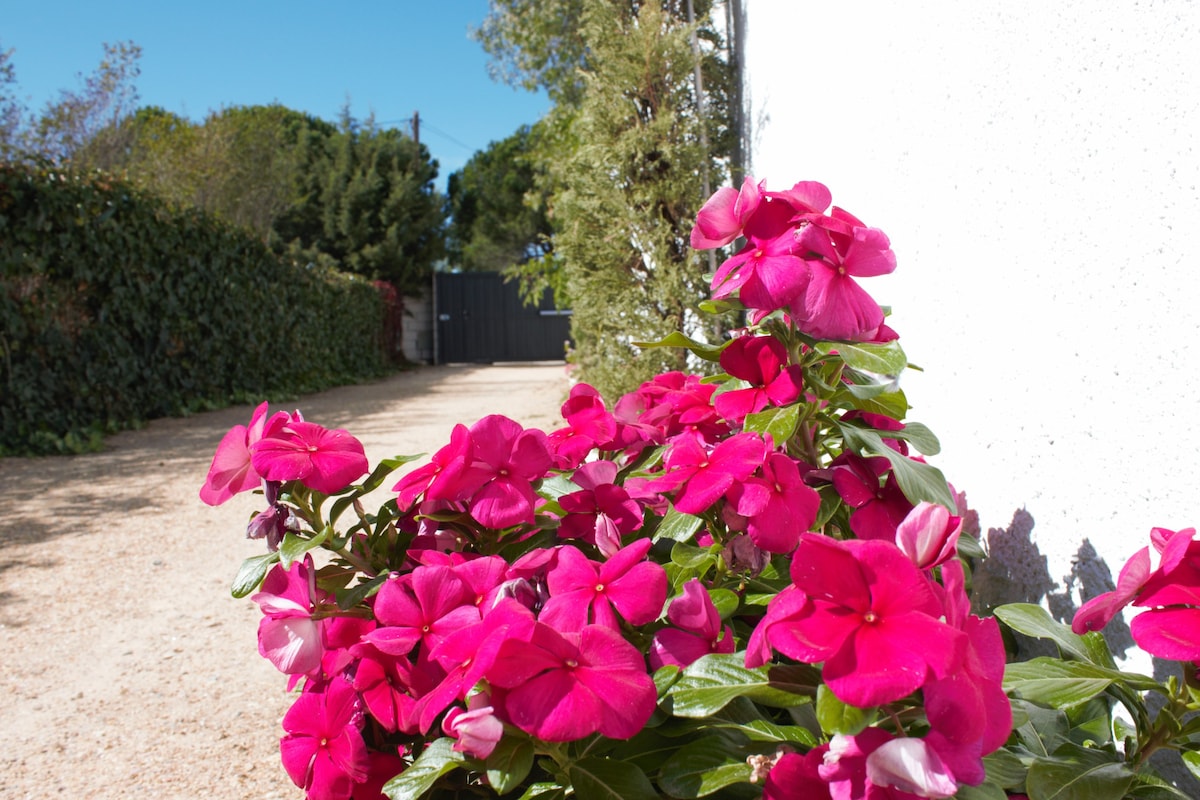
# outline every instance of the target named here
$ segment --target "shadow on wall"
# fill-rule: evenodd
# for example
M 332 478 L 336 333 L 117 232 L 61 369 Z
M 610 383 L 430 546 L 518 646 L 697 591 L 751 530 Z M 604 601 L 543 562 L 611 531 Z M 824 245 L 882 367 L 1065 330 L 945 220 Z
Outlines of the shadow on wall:
M 985 543 L 989 556 L 976 566 L 973 576 L 972 606 L 975 613 L 981 614 L 1008 603 L 1032 603 L 1046 606 L 1054 618 L 1069 625 L 1077 609 L 1073 596 L 1077 594 L 1081 603 L 1116 588 L 1111 570 L 1086 537 L 1073 558 L 1070 573 L 1063 577 L 1063 586 L 1050 575 L 1047 560 L 1031 537 L 1035 522 L 1028 510 L 1015 511 L 1008 529 L 990 528 Z M 1176 752 L 1158 751 L 1150 759 L 1161 774 L 1190 796 L 1200 798 L 1200 783 L 1189 772 Z M 1113 655 L 1123 659 L 1136 646 L 1129 627 L 1121 616 L 1117 616 L 1101 632 Z M 1017 649 L 1020 658 L 1058 655 L 1055 646 L 1049 642 L 1015 634 Z M 1181 677 L 1181 664 L 1154 659 L 1154 677 L 1161 682 L 1173 675 Z M 1152 705 L 1151 714 L 1158 708 Z

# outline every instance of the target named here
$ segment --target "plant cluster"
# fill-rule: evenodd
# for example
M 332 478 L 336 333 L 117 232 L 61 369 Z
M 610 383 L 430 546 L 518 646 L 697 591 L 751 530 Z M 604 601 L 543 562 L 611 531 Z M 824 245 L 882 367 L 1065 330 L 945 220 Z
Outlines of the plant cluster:
M 379 338 L 383 303 L 370 282 L 278 256 L 246 232 L 194 211 L 177 211 L 120 180 L 42 167 L 0 165 L 0 453 L 78 452 L 97 445 L 102 434 L 153 418 L 275 393 L 299 393 L 379 375 L 386 369 Z M 295 354 L 295 359 L 279 359 L 280 350 Z
M 666 371 L 609 405 L 589 385 L 577 384 L 562 407 L 563 425 L 546 433 L 494 414 L 454 428 L 446 445 L 392 485 L 395 496 L 370 514 L 361 502 L 409 457 L 369 466 L 357 439 L 264 405 L 221 441 L 200 496 L 212 505 L 261 486 L 267 506 L 252 517 L 247 534 L 266 540 L 268 552 L 245 561 L 233 588 L 263 609 L 257 646 L 299 692 L 283 720 L 283 767 L 311 799 L 508 796 L 530 800 L 705 797 L 828 800 L 1181 797 L 1146 761 L 1158 749 L 1200 749 L 1190 712 L 1200 707 L 1193 680 L 1163 683 L 1118 669 L 1096 628 L 1129 602 L 1149 608 L 1135 623 L 1135 635 L 1150 653 L 1193 662 L 1200 658 L 1195 617 L 1200 556 L 1191 531 L 1154 533 L 1161 566 L 1151 572 L 1148 549 L 1131 560 L 1113 592 L 1084 606 L 1075 633 L 1035 606 L 1010 605 L 982 618 L 970 611 L 970 568 L 985 552 L 964 525 L 965 501 L 925 459 L 939 450 L 929 428 L 905 419 L 909 406 L 895 379 L 908 364 L 884 313 L 857 280 L 891 271 L 896 263 L 887 236 L 834 206 L 824 185 L 805 181 L 779 193 L 748 179 L 740 189 L 723 188 L 701 209 L 691 243 L 701 249 L 747 242 L 715 272 L 707 310 L 750 321 L 720 346 L 674 334 L 647 346 L 681 346 L 719 366 L 713 378 Z M 1010 664 L 1009 632 L 1046 638 L 1059 654 Z

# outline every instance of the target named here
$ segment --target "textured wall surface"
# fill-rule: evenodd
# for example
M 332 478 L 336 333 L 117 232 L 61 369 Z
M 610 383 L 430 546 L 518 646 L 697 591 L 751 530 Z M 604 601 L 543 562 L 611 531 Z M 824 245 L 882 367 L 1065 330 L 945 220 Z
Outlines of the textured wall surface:
M 926 370 L 904 377 L 914 419 L 930 424 L 944 450 L 934 461 L 979 511 L 983 528 L 1008 528 L 1017 509 L 1035 547 L 1046 556 L 1052 594 L 1083 583 L 1073 565 L 1085 537 L 1115 573 L 1155 525 L 1176 529 L 1200 525 L 1200 59 L 1200 5 L 1187 0 L 1086 2 L 1015 0 L 814 3 L 748 0 L 748 81 L 757 126 L 753 172 L 777 189 L 806 178 L 829 184 L 836 203 L 889 234 L 900 263 L 895 275 L 862 282 L 878 301 L 895 309 L 891 320 L 911 360 Z

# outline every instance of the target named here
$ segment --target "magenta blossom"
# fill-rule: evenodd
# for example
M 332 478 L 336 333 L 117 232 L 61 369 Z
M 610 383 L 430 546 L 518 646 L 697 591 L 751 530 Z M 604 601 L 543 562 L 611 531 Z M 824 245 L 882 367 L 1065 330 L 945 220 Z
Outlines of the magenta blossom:
M 599 625 L 588 625 L 577 633 L 561 633 L 538 621 L 525 636 L 505 639 L 486 677 L 493 686 L 505 689 L 503 706 L 507 718 L 518 727 L 541 740 L 551 742 L 574 741 L 596 733 L 614 739 L 628 739 L 640 732 L 656 708 L 656 689 L 646 669 L 642 653 L 617 632 Z
M 264 616 L 259 625 L 258 636 L 259 652 L 285 674 L 293 675 L 313 673 L 320 669 L 324 651 L 321 633 L 321 623 L 312 618 L 317 597 L 311 560 L 307 555 L 303 561 L 297 561 L 286 571 L 279 565 L 274 566 L 264 580 L 260 591 L 250 598 L 260 606 Z
M 478 759 L 486 759 L 492 753 L 503 735 L 503 724 L 495 715 L 489 695 L 481 692 L 471 696 L 468 700 L 466 710 L 456 707 L 451 709 L 445 716 L 442 726 L 444 733 L 456 739 L 453 750 L 466 753 Z
M 282 725 L 286 733 L 280 744 L 282 760 L 286 771 L 295 784 L 304 789 L 309 800 L 347 800 L 356 785 L 368 779 L 368 754 L 360 731 L 362 719 L 357 692 L 343 679 L 334 679 L 320 691 L 304 692 L 296 700 L 283 718 Z
M 923 501 L 914 507 L 896 529 L 896 542 L 900 549 L 920 569 L 931 569 L 944 563 L 955 556 L 957 551 L 957 542 L 962 530 L 962 518 L 952 515 L 944 506 Z
M 878 541 L 836 541 L 820 534 L 804 533 L 792 559 L 792 581 L 809 599 L 799 613 L 770 628 L 769 641 L 775 650 L 805 663 L 824 662 L 823 676 L 831 691 L 844 702 L 862 708 L 899 700 L 922 686 L 931 677 L 945 677 L 962 662 L 965 635 L 938 620 L 944 611 L 928 581 L 893 543 Z
M 878 304 L 853 279 L 881 275 L 895 271 L 896 261 L 887 236 L 880 230 L 863 226 L 857 219 L 836 207 L 831 217 L 809 216 L 810 223 L 798 231 L 796 238 L 797 253 L 808 266 L 809 280 L 803 294 L 791 304 L 792 317 L 800 329 L 817 338 L 858 341 L 872 339 L 884 321 L 884 313 Z
M 567 546 L 560 549 L 556 566 L 546 575 L 550 596 L 538 619 L 561 631 L 579 631 L 589 622 L 619 630 L 621 618 L 634 625 L 648 624 L 660 616 L 667 593 L 667 574 L 659 564 L 645 559 L 652 543 L 649 538 L 640 538 L 601 564 L 590 560 L 576 548 Z
M 362 444 L 345 430 L 329 430 L 315 424 L 296 419 L 282 412 L 271 417 L 266 424 L 262 437 L 254 447 L 251 458 L 254 469 L 265 479 L 273 481 L 299 481 L 310 489 L 327 494 L 338 492 L 367 472 L 368 464 Z
M 649 660 L 651 668 L 656 670 L 667 663 L 684 668 L 708 653 L 733 653 L 735 646 L 734 635 L 731 626 L 722 627 L 720 616 L 708 592 L 698 580 L 693 578 L 684 584 L 682 595 L 673 600 L 668 609 L 667 619 L 673 627 L 664 628 L 655 634 L 650 646 Z
M 640 528 L 644 521 L 642 508 L 622 486 L 616 485 L 617 465 L 610 461 L 595 461 L 582 465 L 571 479 L 582 490 L 562 495 L 558 501 L 564 512 L 558 530 L 558 537 L 582 539 L 596 545 L 604 556 L 611 557 L 620 547 L 622 536 Z
M 674 501 L 677 511 L 689 514 L 699 514 L 711 506 L 737 482 L 744 481 L 756 471 L 765 458 L 768 448 L 761 435 L 754 433 L 740 433 L 723 440 L 710 451 L 698 434 L 684 434 L 674 438 L 664 460 L 667 473 L 647 483 L 647 488 L 656 491 L 669 491 L 680 486 Z
M 542 479 L 553 463 L 546 434 L 536 429 L 525 430 L 519 423 L 501 415 L 488 415 L 472 426 L 470 431 L 475 453 L 474 468 L 484 475 L 484 483 L 469 499 L 470 514 L 476 521 L 488 528 L 501 529 L 524 523 L 533 524 L 537 499 L 532 486 L 533 482 Z
M 792 551 L 798 542 L 800 534 L 810 529 L 815 522 L 821 499 L 816 491 L 804 483 L 799 464 L 785 453 L 768 453 L 762 464 L 761 473 L 733 486 L 728 493 L 730 503 L 726 508 L 725 516 L 731 528 L 746 531 L 756 546 L 770 553 L 787 553 Z
M 769 405 L 784 406 L 797 400 L 802 392 L 802 375 L 799 365 L 788 365 L 787 347 L 771 336 L 744 336 L 735 339 L 723 350 L 720 359 L 721 366 L 728 374 L 751 384 L 749 388 L 726 391 L 714 396 L 714 406 L 721 415 L 730 421 L 740 423 L 747 415 L 761 411 Z
M 723 187 L 713 194 L 698 212 L 695 226 L 692 231 L 690 241 L 693 249 L 707 249 L 726 245 L 738 237 L 751 214 L 757 209 L 765 187 L 765 180 L 757 184 L 747 175 L 740 190 L 729 187 Z
M 236 494 L 254 489 L 260 484 L 261 478 L 252 465 L 251 449 L 262 436 L 268 404 L 264 402 L 255 409 L 248 426 L 237 425 L 229 430 L 218 445 L 204 484 L 200 491 L 200 497 L 207 505 L 216 506 L 222 504 Z

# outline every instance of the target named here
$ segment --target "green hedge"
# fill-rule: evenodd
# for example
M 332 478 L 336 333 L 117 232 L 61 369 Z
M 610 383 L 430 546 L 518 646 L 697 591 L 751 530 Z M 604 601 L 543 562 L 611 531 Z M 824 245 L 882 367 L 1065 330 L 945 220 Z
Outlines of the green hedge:
M 147 419 L 233 403 L 312 391 L 383 374 L 386 362 L 381 347 L 382 305 L 379 293 L 369 282 L 323 267 L 287 262 L 248 234 L 193 211 L 177 211 L 121 182 L 103 176 L 81 177 L 50 169 L 0 165 L 0 455 L 80 451 L 97 447 L 101 435 Z

